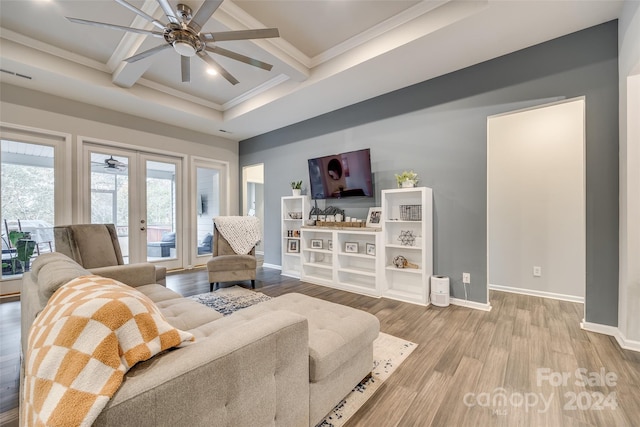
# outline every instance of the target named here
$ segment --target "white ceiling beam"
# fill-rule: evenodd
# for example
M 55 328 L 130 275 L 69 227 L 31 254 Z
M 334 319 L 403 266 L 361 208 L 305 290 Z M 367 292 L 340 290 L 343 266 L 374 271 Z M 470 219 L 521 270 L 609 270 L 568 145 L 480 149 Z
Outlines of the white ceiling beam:
M 107 65 L 112 72 L 112 82 L 120 87 L 129 88 L 133 86 L 143 75 L 152 63 L 152 61 L 144 60 L 131 63 L 124 62 L 123 60 L 135 54 L 146 39 L 145 35 L 129 32 L 125 32 L 122 38 L 107 63 Z M 159 20 L 164 22 L 166 20 L 158 4 L 155 0 L 146 0 L 141 8 L 142 11 Z M 132 13 L 133 21 L 131 27 L 151 30 L 155 30 L 154 25 L 145 19 Z M 164 43 L 163 40 L 158 39 L 158 43 Z

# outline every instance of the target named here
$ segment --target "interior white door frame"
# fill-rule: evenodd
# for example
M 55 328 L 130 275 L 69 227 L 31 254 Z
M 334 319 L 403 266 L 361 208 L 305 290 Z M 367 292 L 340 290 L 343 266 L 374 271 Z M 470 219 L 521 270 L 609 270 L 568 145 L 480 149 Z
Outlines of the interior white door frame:
M 487 134 L 487 215 L 487 227 L 486 231 L 487 235 L 487 258 L 486 262 L 487 272 L 487 301 L 489 301 L 490 269 L 490 241 L 489 237 L 490 223 L 490 211 L 489 213 L 491 188 L 489 188 L 489 182 L 490 172 L 489 168 L 491 155 L 489 147 L 489 137 Z M 586 99 L 584 96 L 572 98 L 516 110 L 487 117 L 487 121 L 493 118 L 521 113 L 528 111 L 551 107 L 557 105 L 579 101 L 585 103 Z M 586 146 L 586 142 L 583 138 L 582 153 L 582 180 L 583 196 L 581 202 L 582 207 L 581 211 L 583 228 L 583 241 L 586 241 Z M 586 127 L 586 119 L 583 107 L 583 115 L 582 126 Z M 586 264 L 586 244 L 585 244 L 583 256 Z M 585 273 L 585 279 L 583 285 L 586 289 L 586 270 Z M 586 131 L 583 127 L 583 135 L 586 135 Z
M 230 203 L 230 166 L 229 162 L 222 161 L 198 156 L 190 156 L 190 168 L 187 204 L 185 207 L 185 215 L 188 215 L 189 221 L 191 225 L 189 233 L 185 233 L 186 240 L 184 254 L 189 260 L 188 268 L 205 264 L 211 255 L 198 255 L 197 252 L 197 216 L 198 214 L 196 206 L 197 202 L 197 190 L 198 186 L 197 177 L 197 169 L 202 168 L 215 169 L 219 171 L 220 180 L 219 184 L 220 198 L 220 215 L 229 215 L 235 213 L 231 210 Z

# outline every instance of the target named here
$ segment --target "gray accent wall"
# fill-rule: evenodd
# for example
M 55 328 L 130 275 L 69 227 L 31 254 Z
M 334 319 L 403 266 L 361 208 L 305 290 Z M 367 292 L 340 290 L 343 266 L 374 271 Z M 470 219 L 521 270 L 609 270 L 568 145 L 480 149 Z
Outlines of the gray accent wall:
M 487 116 L 563 99 L 586 96 L 586 239 L 586 321 L 613 326 L 617 325 L 618 283 L 618 106 L 617 20 L 606 23 L 328 113 L 272 132 L 240 142 L 240 167 L 257 163 L 265 164 L 265 263 L 280 265 L 280 196 L 290 195 L 289 181 L 302 179 L 308 188 L 307 158 L 370 147 L 376 194 L 375 198 L 349 199 L 326 203 L 346 209 L 346 215 L 364 218 L 369 206 L 380 206 L 380 189 L 396 187 L 394 174 L 411 168 L 421 176 L 421 184 L 434 189 L 434 273 L 451 277 L 452 297 L 465 299 L 461 278 L 462 271 L 471 273 L 468 299 L 480 303 L 487 303 L 487 140 Z

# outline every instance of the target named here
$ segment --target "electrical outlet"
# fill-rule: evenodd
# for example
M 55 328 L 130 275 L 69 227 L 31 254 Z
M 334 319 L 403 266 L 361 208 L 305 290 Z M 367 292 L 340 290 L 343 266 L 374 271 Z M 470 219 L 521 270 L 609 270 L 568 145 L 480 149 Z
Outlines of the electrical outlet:
M 541 268 L 540 266 L 534 266 L 533 269 L 533 276 L 536 277 L 541 277 L 542 273 Z
M 470 284 L 470 273 L 462 273 L 462 280 L 464 284 Z

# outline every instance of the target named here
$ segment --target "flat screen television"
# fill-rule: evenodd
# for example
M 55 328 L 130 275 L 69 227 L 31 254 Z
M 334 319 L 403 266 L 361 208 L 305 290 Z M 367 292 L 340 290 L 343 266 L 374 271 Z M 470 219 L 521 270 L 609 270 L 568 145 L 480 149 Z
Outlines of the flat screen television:
M 311 195 L 312 199 L 324 199 L 354 197 L 373 197 L 373 190 L 370 155 L 370 148 L 345 153 L 321 157 L 308 160 Z

